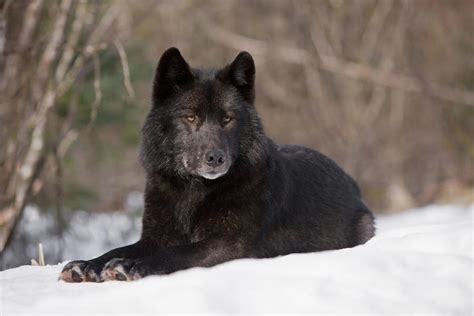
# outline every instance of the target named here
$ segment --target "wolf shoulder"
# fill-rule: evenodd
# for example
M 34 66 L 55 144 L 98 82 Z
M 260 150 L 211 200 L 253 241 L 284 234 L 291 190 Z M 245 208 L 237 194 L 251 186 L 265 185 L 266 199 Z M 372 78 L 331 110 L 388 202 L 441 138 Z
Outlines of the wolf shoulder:
M 360 197 L 360 190 L 358 185 L 355 180 L 342 169 L 335 161 L 316 150 L 300 145 L 293 145 L 281 144 L 276 147 L 285 168 L 301 182 L 309 181 L 313 184 L 319 185 L 327 189 L 330 187 L 336 187 L 339 189 L 345 189 L 353 192 L 356 196 Z

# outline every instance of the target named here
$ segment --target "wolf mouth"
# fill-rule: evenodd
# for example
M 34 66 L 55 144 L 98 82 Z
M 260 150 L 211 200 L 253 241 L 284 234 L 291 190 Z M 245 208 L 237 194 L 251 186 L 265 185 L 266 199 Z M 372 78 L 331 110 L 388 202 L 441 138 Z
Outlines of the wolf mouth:
M 212 180 L 216 179 L 226 174 L 228 172 L 226 171 L 224 172 L 215 173 L 207 172 L 198 172 L 200 176 L 207 179 Z

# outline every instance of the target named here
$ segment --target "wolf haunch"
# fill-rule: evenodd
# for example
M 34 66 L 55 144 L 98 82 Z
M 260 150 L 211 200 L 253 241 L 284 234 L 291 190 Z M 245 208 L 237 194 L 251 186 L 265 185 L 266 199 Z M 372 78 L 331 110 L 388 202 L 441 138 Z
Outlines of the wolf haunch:
M 193 267 L 208 267 L 238 258 L 265 258 L 293 253 L 310 252 L 351 247 L 365 243 L 374 235 L 374 220 L 370 211 L 363 202 L 357 183 L 330 159 L 315 150 L 295 145 L 277 145 L 265 135 L 254 105 L 255 95 L 255 65 L 250 54 L 242 51 L 232 63 L 221 69 L 192 69 L 176 48 L 170 48 L 162 56 L 157 67 L 153 87 L 152 107 L 142 130 L 141 159 L 146 172 L 145 209 L 143 217 L 143 228 L 140 240 L 134 244 L 113 250 L 97 258 L 87 261 L 73 261 L 66 265 L 59 278 L 71 282 L 115 280 L 132 280 L 155 274 L 166 274 Z

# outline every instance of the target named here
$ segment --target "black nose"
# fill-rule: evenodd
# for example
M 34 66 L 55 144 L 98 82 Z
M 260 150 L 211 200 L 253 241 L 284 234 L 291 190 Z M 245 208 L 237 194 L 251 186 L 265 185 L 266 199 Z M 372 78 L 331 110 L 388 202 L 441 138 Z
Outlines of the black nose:
M 225 161 L 225 154 L 223 150 L 218 149 L 216 150 L 211 150 L 207 152 L 205 156 L 205 160 L 208 165 L 212 167 L 217 167 L 222 165 Z

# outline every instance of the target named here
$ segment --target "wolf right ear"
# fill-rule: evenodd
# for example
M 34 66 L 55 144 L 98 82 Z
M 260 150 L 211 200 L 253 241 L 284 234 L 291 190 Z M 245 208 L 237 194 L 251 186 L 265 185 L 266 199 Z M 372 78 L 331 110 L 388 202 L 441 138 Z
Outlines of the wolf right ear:
M 182 56 L 180 52 L 177 48 L 173 47 L 166 50 L 161 57 L 156 70 L 153 87 L 153 100 L 158 101 L 166 98 L 179 89 L 193 81 L 194 77 L 189 66 Z

